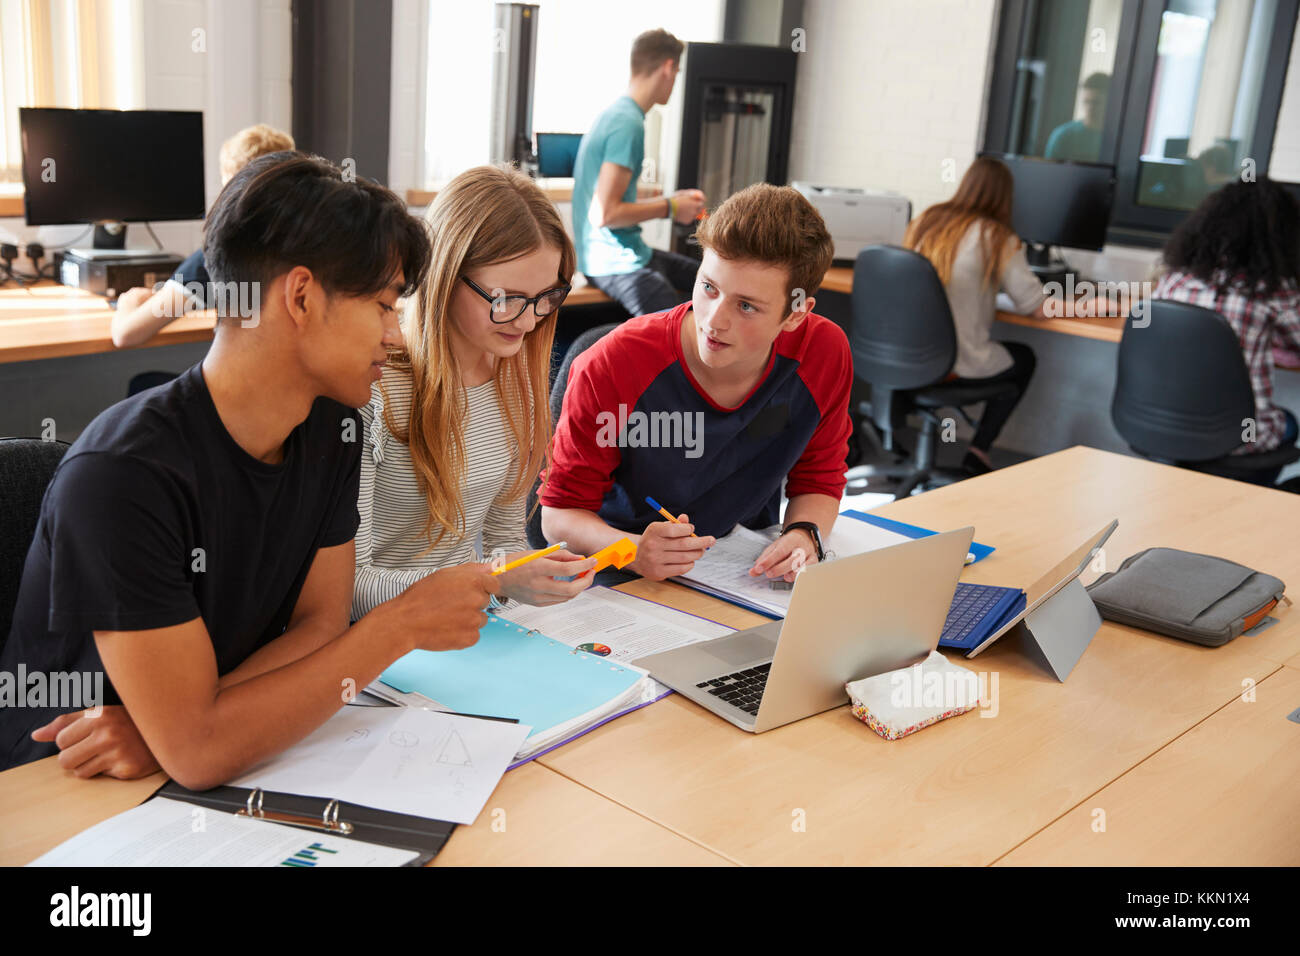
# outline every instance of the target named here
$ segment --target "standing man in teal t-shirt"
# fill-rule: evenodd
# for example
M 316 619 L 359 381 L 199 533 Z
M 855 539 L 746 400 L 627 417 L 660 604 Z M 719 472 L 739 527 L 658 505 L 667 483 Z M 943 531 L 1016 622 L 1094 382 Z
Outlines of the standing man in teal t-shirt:
M 572 212 L 578 268 L 598 288 L 620 303 L 633 317 L 667 310 L 691 297 L 699 262 L 689 257 L 650 248 L 642 238 L 639 223 L 666 216 L 684 224 L 692 222 L 705 207 L 706 197 L 699 189 L 682 189 L 670 196 L 638 201 L 636 186 L 644 158 L 644 115 L 651 106 L 668 102 L 677 74 L 684 44 L 665 30 L 652 30 L 637 36 L 631 52 L 631 76 L 627 92 L 599 116 L 590 131 L 582 138 L 575 164 Z

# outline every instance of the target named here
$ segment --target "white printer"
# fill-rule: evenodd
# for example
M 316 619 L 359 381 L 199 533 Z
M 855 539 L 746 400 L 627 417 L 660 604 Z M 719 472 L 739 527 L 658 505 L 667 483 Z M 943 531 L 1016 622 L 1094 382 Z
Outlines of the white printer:
M 877 244 L 900 245 L 911 216 L 911 202 L 904 197 L 894 192 L 840 187 L 821 186 L 805 181 L 795 181 L 790 184 L 808 199 L 822 216 L 833 239 L 835 259 L 853 260 L 862 248 Z

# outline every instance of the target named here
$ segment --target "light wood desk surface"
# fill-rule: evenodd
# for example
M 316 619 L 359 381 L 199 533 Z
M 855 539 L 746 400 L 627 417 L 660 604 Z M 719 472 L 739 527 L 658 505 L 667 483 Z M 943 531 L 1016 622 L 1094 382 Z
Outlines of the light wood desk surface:
M 103 297 L 44 281 L 28 288 L 8 285 L 0 289 L 0 363 L 114 351 L 111 336 L 112 311 Z M 1000 310 L 996 318 L 1007 323 L 1117 343 L 1122 335 L 1124 319 L 1119 317 L 1035 319 Z M 141 348 L 211 340 L 214 313 L 199 311 L 170 324 Z M 613 301 L 596 287 L 586 283 L 573 288 L 565 303 L 569 308 Z M 852 268 L 834 266 L 826 275 L 821 289 L 847 294 L 852 290 Z
M 473 826 L 458 826 L 432 865 L 579 865 L 636 863 L 642 865 L 733 865 L 728 861 L 533 762 L 507 773 Z M 0 773 L 0 866 L 23 865 L 90 826 L 141 803 L 167 780 L 161 772 L 133 782 L 102 778 L 79 780 L 61 769 L 54 756 Z
M 988 864 L 999 859 L 1234 699 L 1246 678 L 1264 681 L 1300 650 L 1300 616 L 1283 613 L 1280 622 L 1258 635 L 1210 649 L 1106 623 L 1064 685 L 1006 639 L 965 666 L 998 675 L 998 715 L 964 714 L 902 741 L 884 742 L 852 717 L 846 706 L 758 736 L 745 734 L 677 696 L 628 716 L 540 759 L 544 764 L 679 833 L 742 863 Z M 1161 545 L 1220 555 L 1300 581 L 1300 552 L 1292 544 L 1300 503 L 1295 496 L 1084 448 L 1074 448 L 881 508 L 887 516 L 940 530 L 974 523 L 977 539 L 998 546 L 993 556 L 965 570 L 963 581 L 1025 586 L 1116 515 L 1121 523 L 1106 548 L 1107 569 L 1141 548 Z M 709 616 L 716 606 L 710 598 L 638 581 L 625 589 Z M 1276 806 L 1269 817 L 1274 826 L 1293 826 L 1293 804 Z M 716 616 L 732 625 L 757 620 L 732 610 Z M 1210 844 L 1191 842 L 1186 854 L 1213 856 Z M 806 831 L 792 830 L 796 811 L 803 811 Z M 1300 746 L 1290 758 L 1300 766 Z M 1143 862 L 1164 862 L 1152 853 Z
M 1123 316 L 1103 316 L 1092 318 L 1059 318 L 1039 319 L 1004 311 L 998 311 L 995 316 L 999 321 L 1071 335 L 1116 343 L 1121 339 L 1125 320 Z M 842 266 L 829 269 L 820 288 L 825 290 L 849 295 L 852 290 L 853 271 L 851 267 Z
M 1296 826 L 1297 796 L 1300 791 L 1300 725 L 1285 718 L 1300 705 L 1300 671 L 1286 666 L 1254 686 L 1254 701 L 1235 699 L 999 861 L 1008 865 L 1145 865 L 1155 861 L 1171 866 L 1296 866 L 1300 858 L 1300 826 Z M 1094 821 L 1104 825 L 1104 831 L 1094 831 Z
M 117 351 L 110 336 L 113 312 L 104 297 L 46 281 L 27 287 L 4 286 L 0 291 L 0 363 Z M 169 324 L 141 348 L 210 341 L 213 335 L 215 312 L 201 311 L 189 314 Z M 573 289 L 566 300 L 566 308 L 613 301 L 595 287 L 586 283 Z
M 11 284 L 0 289 L 0 363 L 116 351 L 111 336 L 113 311 L 104 297 L 48 281 L 26 287 L 16 287 Z M 199 310 L 169 324 L 142 348 L 212 340 L 215 312 Z
M 1221 768 L 1227 793 L 1269 764 L 1269 790 L 1241 806 L 1253 819 L 1227 829 L 1244 837 L 1231 859 L 1237 864 L 1300 861 L 1291 836 L 1265 841 L 1267 833 L 1294 832 L 1293 794 L 1300 749 L 1272 728 L 1256 742 L 1242 735 L 1271 707 L 1300 706 L 1300 617 L 1292 610 L 1263 632 L 1214 650 L 1106 623 L 1064 685 L 1007 639 L 966 666 L 998 676 L 996 716 L 974 711 L 893 743 L 878 738 L 842 707 L 761 735 L 745 734 L 676 695 L 621 718 L 507 775 L 475 826 L 457 829 L 437 863 L 959 863 L 1028 862 L 1042 838 L 1044 858 L 1072 863 L 1075 824 L 1111 786 L 1110 839 L 1128 841 L 1106 861 L 1219 863 L 1226 846 L 1217 816 L 1204 817 L 1192 785 L 1218 779 L 1196 767 Z M 1292 546 L 1300 499 L 1293 495 L 1078 447 L 887 506 L 883 514 L 936 529 L 975 524 L 977 539 L 998 547 L 991 557 L 966 569 L 962 580 L 1025 586 L 1116 515 L 1121 521 L 1104 554 L 1108 570 L 1141 548 L 1160 545 L 1222 555 L 1294 581 L 1300 579 L 1300 551 Z M 28 860 L 85 827 L 140 801 L 157 782 L 79 781 L 62 773 L 52 759 L 0 774 L 0 863 Z M 638 581 L 623 588 L 740 627 L 758 617 L 678 585 Z M 1135 829 L 1130 813 L 1158 821 L 1172 772 L 1187 774 L 1164 831 Z M 1259 700 L 1239 715 L 1234 706 L 1246 678 L 1256 681 Z M 492 808 L 507 810 L 507 832 L 492 831 Z M 1181 842 L 1173 858 L 1163 856 L 1171 842 Z

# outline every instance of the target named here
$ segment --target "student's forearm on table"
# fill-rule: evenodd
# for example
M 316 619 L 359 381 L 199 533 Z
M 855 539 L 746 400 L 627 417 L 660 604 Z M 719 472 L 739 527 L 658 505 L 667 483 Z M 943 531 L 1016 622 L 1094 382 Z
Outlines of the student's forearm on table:
M 125 312 L 115 312 L 111 324 L 111 335 L 115 346 L 121 348 L 136 346 L 148 341 L 166 326 L 189 309 L 184 290 L 169 283 L 138 306 Z
M 331 716 L 345 703 L 345 692 L 363 689 L 396 659 L 415 647 L 413 636 L 385 626 L 384 615 L 375 613 L 304 657 L 228 686 L 221 686 L 209 706 L 169 734 L 172 739 L 153 749 L 164 770 L 189 789 L 204 789 L 221 784 L 268 757 L 301 740 Z

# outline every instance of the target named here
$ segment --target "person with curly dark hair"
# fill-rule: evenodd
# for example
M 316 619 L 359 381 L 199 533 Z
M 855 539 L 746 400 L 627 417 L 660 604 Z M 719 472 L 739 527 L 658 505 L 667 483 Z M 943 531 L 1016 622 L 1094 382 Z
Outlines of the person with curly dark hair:
M 1152 296 L 1209 308 L 1223 315 L 1237 334 L 1250 375 L 1256 406 L 1255 441 L 1244 443 L 1234 454 L 1263 453 L 1297 441 L 1297 420 L 1293 412 L 1275 405 L 1272 398 L 1273 348 L 1300 352 L 1300 204 L 1279 185 L 1265 178 L 1252 182 L 1235 181 L 1211 193 L 1172 234 L 1163 253 L 1164 272 Z M 1277 473 L 1259 479 L 1272 485 Z

